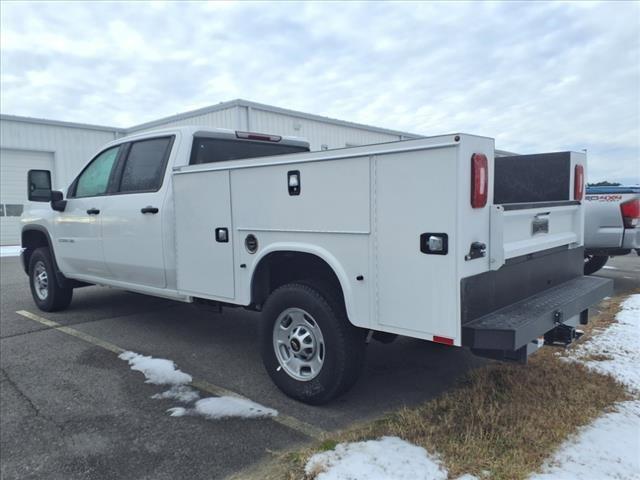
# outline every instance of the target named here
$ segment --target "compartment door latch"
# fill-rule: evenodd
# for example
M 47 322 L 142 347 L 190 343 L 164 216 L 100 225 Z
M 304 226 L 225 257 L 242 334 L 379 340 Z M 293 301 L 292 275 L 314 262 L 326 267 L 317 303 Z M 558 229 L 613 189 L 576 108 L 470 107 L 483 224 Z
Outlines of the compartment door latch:
M 486 244 L 479 242 L 473 242 L 470 247 L 469 253 L 465 257 L 466 261 L 472 260 L 477 258 L 481 258 L 486 256 Z

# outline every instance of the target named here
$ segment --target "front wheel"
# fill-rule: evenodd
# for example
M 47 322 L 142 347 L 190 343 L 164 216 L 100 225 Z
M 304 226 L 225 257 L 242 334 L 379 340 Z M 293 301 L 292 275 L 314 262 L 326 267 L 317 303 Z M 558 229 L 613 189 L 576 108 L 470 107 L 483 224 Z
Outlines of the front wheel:
M 584 275 L 590 275 L 598 271 L 605 266 L 608 260 L 609 256 L 595 255 L 591 255 L 585 254 L 584 265 Z
M 30 286 L 33 299 L 39 309 L 43 311 L 50 312 L 62 310 L 68 307 L 72 300 L 73 288 L 63 288 L 59 286 L 56 280 L 54 267 L 52 258 L 48 248 L 41 247 L 35 250 L 30 257 L 29 266 L 29 274 Z
M 288 396 L 309 404 L 323 404 L 345 392 L 355 383 L 362 368 L 366 347 L 364 330 L 354 327 L 349 321 L 341 301 L 328 290 L 302 283 L 291 283 L 280 287 L 270 295 L 263 310 L 262 355 L 265 367 L 275 384 Z

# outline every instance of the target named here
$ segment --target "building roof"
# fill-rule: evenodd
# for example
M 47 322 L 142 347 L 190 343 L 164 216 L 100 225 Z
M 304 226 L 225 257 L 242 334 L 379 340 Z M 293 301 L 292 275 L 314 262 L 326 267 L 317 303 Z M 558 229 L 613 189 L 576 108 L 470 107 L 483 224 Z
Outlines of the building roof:
M 162 126 L 168 122 L 181 120 L 238 106 L 287 115 L 294 117 L 375 132 L 401 136 L 408 138 L 419 138 L 423 135 L 366 125 L 282 108 L 241 99 L 233 100 L 165 117 L 126 128 L 111 127 L 80 123 L 10 115 L 0 113 L 0 119 L 5 120 L 63 126 L 74 128 L 80 128 L 109 131 L 125 134 L 138 130 Z
M 15 122 L 37 123 L 45 125 L 58 125 L 62 127 L 79 128 L 103 131 L 124 135 L 133 133 L 137 130 L 162 126 L 168 122 L 185 119 L 238 106 L 282 114 L 294 117 L 337 125 L 393 135 L 397 135 L 402 138 L 420 138 L 426 136 L 412 133 L 371 126 L 328 117 L 301 112 L 250 101 L 239 98 L 237 99 L 182 113 L 140 124 L 127 128 L 110 127 L 85 123 L 69 122 L 58 120 L 50 120 L 42 118 L 26 117 L 15 115 L 0 114 L 0 120 L 7 120 Z M 502 150 L 495 150 L 496 154 L 502 156 L 519 154 Z
M 5 114 L 0 114 L 0 120 L 30 123 L 49 125 L 95 130 L 119 133 L 126 133 L 126 129 L 114 127 L 104 126 L 90 124 L 62 121 L 38 118 L 32 117 L 11 115 Z
M 276 113 L 299 118 L 348 127 L 381 133 L 396 135 L 411 138 L 419 138 L 423 136 L 417 134 L 350 122 L 333 118 L 291 110 L 241 99 L 236 99 L 230 101 L 166 117 L 131 127 L 126 130 L 135 130 L 145 128 L 150 128 L 161 125 L 167 122 L 182 120 L 192 117 L 206 114 L 238 106 Z
M 126 128 L 111 127 L 80 123 L 11 115 L 0 114 L 0 120 L 4 120 L 53 125 L 113 132 L 125 135 L 141 129 L 160 127 L 169 122 L 181 120 L 238 106 L 276 113 L 304 119 L 375 132 L 394 135 L 407 139 L 420 138 L 425 136 L 412 133 L 378 127 L 341 120 L 323 116 L 291 110 L 241 99 L 237 99 L 193 110 L 177 114 Z M 497 155 L 517 155 L 517 154 L 501 150 L 496 150 Z

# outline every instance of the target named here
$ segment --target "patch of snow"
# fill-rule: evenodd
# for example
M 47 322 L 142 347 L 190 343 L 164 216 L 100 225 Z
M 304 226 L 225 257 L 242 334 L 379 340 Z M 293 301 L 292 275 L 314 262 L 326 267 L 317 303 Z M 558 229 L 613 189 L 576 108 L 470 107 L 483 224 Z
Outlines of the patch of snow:
M 195 412 L 208 418 L 213 419 L 232 417 L 255 418 L 273 416 L 277 416 L 278 412 L 274 409 L 268 408 L 247 399 L 228 396 L 214 397 L 202 399 L 195 403 Z
M 316 480 L 363 480 L 367 479 L 388 480 L 445 480 L 449 477 L 446 470 L 441 464 L 437 457 L 430 455 L 424 448 L 414 445 L 399 438 L 386 436 L 379 439 L 359 442 L 338 444 L 335 449 L 315 454 L 308 461 L 305 467 L 305 473 L 310 476 L 316 474 Z M 474 477 L 467 477 L 468 480 Z
M 209 419 L 218 419 L 234 417 L 247 418 L 259 418 L 279 415 L 276 410 L 265 407 L 250 400 L 246 399 L 228 396 L 211 397 L 198 400 L 195 404 L 194 408 L 174 407 L 167 410 L 170 416 L 180 417 L 183 416 L 202 416 Z
M 193 380 L 191 376 L 177 369 L 173 361 L 165 359 L 155 358 L 149 356 L 145 356 L 129 351 L 120 354 L 119 358 L 128 362 L 132 370 L 140 371 L 146 376 L 146 383 L 161 385 L 182 385 L 190 383 Z
M 21 246 L 1 246 L 0 249 L 0 257 L 8 257 L 19 256 L 21 252 L 22 248 Z
M 185 416 L 187 413 L 187 409 L 183 407 L 174 407 L 169 409 L 166 411 L 170 413 L 168 414 L 173 417 L 178 417 Z
M 277 416 L 278 412 L 247 399 L 228 396 L 214 397 L 201 399 L 198 391 L 187 385 L 192 382 L 192 377 L 178 369 L 173 361 L 164 359 L 141 355 L 130 351 L 120 353 L 119 358 L 128 362 L 132 370 L 140 371 L 146 376 L 146 383 L 158 385 L 171 385 L 170 389 L 161 393 L 153 394 L 152 399 L 166 399 L 178 401 L 187 404 L 195 403 L 193 408 L 179 407 L 172 407 L 167 410 L 170 416 L 179 417 L 190 415 L 199 415 L 209 419 L 216 419 L 232 417 L 253 418 Z
M 624 480 L 640 479 L 640 400 L 634 400 L 616 404 L 616 411 L 603 415 L 564 443 L 542 469 L 542 473 L 531 476 L 529 480 L 582 480 L 588 478 Z M 640 308 L 640 293 L 628 297 L 621 305 L 620 311 L 616 315 L 617 322 L 598 332 L 594 332 L 593 337 L 568 353 L 567 360 L 579 362 L 596 371 L 610 375 L 625 385 L 634 393 L 640 393 Z M 595 356 L 602 356 L 603 360 L 589 360 Z
M 605 266 L 601 267 L 604 269 L 617 270 L 619 269 L 617 267 L 609 266 Z
M 153 399 L 169 399 L 176 400 L 181 402 L 188 403 L 198 400 L 200 396 L 198 392 L 192 388 L 185 385 L 173 385 L 170 389 L 166 391 L 152 396 Z
M 573 480 L 596 479 L 636 480 L 640 478 L 640 401 L 630 401 L 618 404 L 618 411 L 606 414 L 584 428 L 573 438 L 564 443 L 542 469 L 542 473 L 531 476 L 529 480 Z
M 587 367 L 599 372 L 611 375 L 635 393 L 640 393 L 640 294 L 630 295 L 621 305 L 621 309 L 616 316 L 617 322 L 600 332 L 595 333 L 592 338 L 580 345 L 570 352 L 567 359 L 584 363 Z M 588 356 L 602 355 L 609 358 L 601 361 L 589 360 Z

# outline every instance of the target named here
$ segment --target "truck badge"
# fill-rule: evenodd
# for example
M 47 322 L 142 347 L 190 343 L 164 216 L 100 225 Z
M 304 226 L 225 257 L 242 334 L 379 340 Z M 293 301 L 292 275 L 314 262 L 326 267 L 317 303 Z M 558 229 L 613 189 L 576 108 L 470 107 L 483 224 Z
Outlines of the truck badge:
M 548 213 L 544 214 L 539 214 L 535 216 L 532 222 L 532 236 L 540 233 L 549 233 L 549 218 Z

